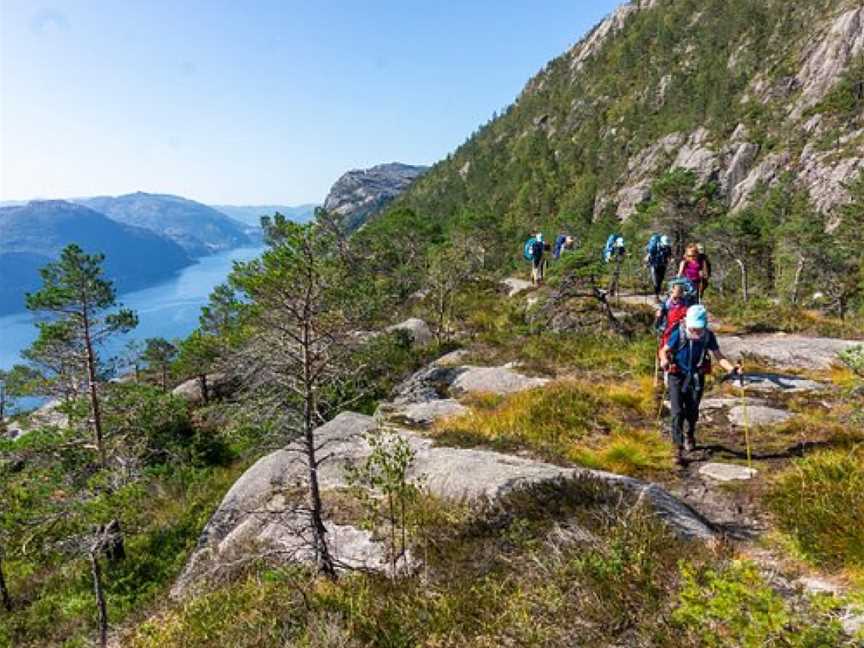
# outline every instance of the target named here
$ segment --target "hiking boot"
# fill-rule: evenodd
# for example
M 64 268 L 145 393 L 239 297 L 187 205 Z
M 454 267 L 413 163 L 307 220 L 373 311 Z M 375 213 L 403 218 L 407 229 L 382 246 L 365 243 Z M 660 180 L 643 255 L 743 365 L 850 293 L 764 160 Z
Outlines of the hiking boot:
M 679 466 L 686 466 L 686 461 L 684 455 L 684 450 L 682 447 L 678 447 L 677 450 L 675 462 Z
M 685 440 L 684 445 L 684 450 L 687 452 L 691 452 L 695 450 L 696 446 L 695 439 L 692 434 L 688 434 Z

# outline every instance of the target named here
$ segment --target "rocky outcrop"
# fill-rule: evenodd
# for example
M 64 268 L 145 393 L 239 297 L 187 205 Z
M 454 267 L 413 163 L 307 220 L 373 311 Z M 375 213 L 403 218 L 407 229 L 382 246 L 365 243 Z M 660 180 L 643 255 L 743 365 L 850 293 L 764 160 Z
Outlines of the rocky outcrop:
M 717 153 L 710 147 L 709 142 L 710 132 L 701 126 L 689 136 L 687 140 L 681 147 L 672 165 L 673 168 L 683 168 L 694 172 L 699 180 L 703 183 L 717 176 L 719 172 L 719 161 Z
M 652 8 L 657 4 L 658 0 L 635 0 L 621 5 L 590 32 L 586 37 L 570 50 L 569 54 L 572 69 L 576 72 L 580 71 L 588 60 L 596 55 L 608 39 L 623 28 L 631 15 L 639 11 Z
M 802 65 L 795 78 L 801 90 L 800 96 L 790 110 L 790 118 L 799 119 L 807 109 L 817 104 L 836 82 L 856 55 L 864 49 L 864 8 L 859 7 L 847 11 L 836 17 L 830 24 L 823 35 L 812 39 L 809 49 L 804 52 Z
M 261 459 L 242 475 L 229 491 L 205 528 L 193 553 L 171 592 L 173 597 L 181 597 L 193 590 L 197 584 L 238 564 L 263 557 L 283 562 L 310 560 L 306 515 L 302 510 L 302 483 L 308 471 L 299 445 L 292 444 Z M 659 486 L 604 472 L 558 466 L 486 450 L 440 447 L 431 440 L 405 430 L 395 430 L 407 442 L 414 453 L 409 478 L 423 476 L 426 490 L 435 496 L 448 500 L 486 502 L 498 500 L 512 491 L 538 483 L 585 479 L 595 481 L 628 494 L 652 507 L 676 532 L 685 537 L 705 539 L 714 538 L 714 529 L 701 516 Z M 323 491 L 347 487 L 346 466 L 362 462 L 371 450 L 363 435 L 376 429 L 378 424 L 374 418 L 346 411 L 316 431 L 316 439 L 329 457 L 318 468 L 319 482 Z M 327 524 L 335 558 L 339 564 L 378 570 L 386 569 L 383 548 L 370 534 L 347 525 Z
M 380 211 L 395 198 L 409 187 L 413 181 L 429 169 L 424 166 L 415 166 L 398 163 L 389 163 L 375 166 L 367 169 L 349 171 L 339 178 L 331 188 L 326 198 L 323 206 L 326 211 L 334 213 L 344 218 L 346 229 L 351 230 L 359 228 L 372 216 Z
M 421 347 L 426 346 L 432 343 L 434 339 L 433 333 L 426 322 L 418 318 L 410 318 L 402 322 L 387 328 L 387 332 L 403 331 L 410 337 L 413 344 Z
M 503 280 L 501 284 L 506 291 L 508 297 L 512 297 L 533 287 L 533 285 L 529 281 L 517 278 L 510 277 Z
M 860 342 L 831 338 L 809 337 L 779 333 L 775 334 L 740 336 L 719 336 L 720 347 L 726 355 L 736 359 L 746 355 L 757 357 L 766 360 L 779 367 L 817 370 L 829 368 L 839 361 L 837 357 L 839 353 L 859 344 Z
M 728 192 L 730 208 L 734 211 L 746 206 L 754 192 L 760 187 L 770 187 L 779 177 L 790 161 L 790 154 L 786 151 L 767 155 L 753 168 L 749 172 L 746 177 L 735 185 L 730 187 Z
M 788 411 L 763 405 L 755 405 L 743 404 L 734 406 L 729 410 L 728 415 L 729 422 L 738 427 L 769 425 L 777 424 L 785 422 L 792 418 L 793 415 Z
M 207 398 L 222 398 L 229 395 L 233 390 L 233 382 L 223 373 L 206 374 Z M 193 404 L 199 404 L 205 401 L 202 391 L 202 381 L 197 377 L 185 381 L 173 389 L 171 393 Z
M 850 195 L 846 185 L 864 170 L 864 147 L 859 147 L 860 155 L 837 160 L 837 150 L 818 151 L 814 145 L 811 143 L 806 145 L 800 157 L 797 175 L 800 183 L 809 193 L 814 206 L 821 212 L 826 213 L 836 206 L 848 202 Z M 859 137 L 860 131 L 845 137 L 848 142 L 850 137 Z M 841 148 L 844 142 L 838 142 Z

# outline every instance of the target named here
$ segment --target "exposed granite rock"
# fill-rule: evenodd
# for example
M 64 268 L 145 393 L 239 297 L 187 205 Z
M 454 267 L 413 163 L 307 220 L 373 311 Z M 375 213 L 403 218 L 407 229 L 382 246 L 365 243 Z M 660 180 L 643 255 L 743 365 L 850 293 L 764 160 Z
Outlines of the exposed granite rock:
M 339 178 L 330 190 L 323 205 L 324 209 L 344 217 L 346 227 L 350 230 L 357 229 L 372 216 L 380 211 L 411 184 L 417 178 L 429 169 L 424 166 L 414 166 L 398 163 L 390 163 L 375 166 L 367 169 L 349 171 Z
M 757 474 L 757 470 L 743 466 L 733 464 L 717 463 L 707 463 L 700 466 L 698 473 L 701 475 L 710 478 L 716 481 L 725 482 L 745 480 L 750 480 Z
M 769 425 L 781 423 L 790 419 L 793 415 L 787 411 L 763 405 L 748 405 L 737 405 L 731 408 L 728 413 L 729 422 L 734 425 L 740 427 L 751 425 Z
M 738 358 L 745 354 L 765 359 L 779 367 L 806 369 L 827 369 L 838 361 L 837 354 L 861 343 L 860 342 L 831 338 L 802 336 L 778 333 L 774 334 L 739 336 L 719 336 L 720 349 L 731 358 Z
M 207 375 L 206 379 L 209 398 L 220 398 L 231 394 L 233 383 L 224 373 L 215 373 Z M 200 403 L 204 401 L 201 389 L 201 382 L 198 377 L 187 380 L 173 389 L 171 393 L 176 396 L 183 398 L 191 403 Z
M 710 134 L 704 127 L 700 127 L 690 135 L 688 139 L 680 149 L 672 166 L 686 169 L 694 172 L 698 178 L 700 182 L 706 182 L 719 173 L 719 159 L 716 152 L 708 146 L 708 139 Z
M 239 561 L 265 555 L 287 562 L 309 560 L 305 514 L 291 504 L 291 491 L 301 487 L 307 471 L 299 446 L 293 444 L 261 459 L 243 474 L 229 491 L 203 531 L 196 548 L 172 590 L 173 598 L 183 597 L 202 581 Z M 635 495 L 652 507 L 679 535 L 709 540 L 714 537 L 714 529 L 701 516 L 657 485 L 598 471 L 562 467 L 486 450 L 439 447 L 431 440 L 400 429 L 399 434 L 407 441 L 415 455 L 409 478 L 422 475 L 428 492 L 445 499 L 491 501 L 528 485 L 565 479 L 590 479 Z M 346 466 L 363 460 L 371 451 L 363 435 L 377 428 L 375 419 L 346 411 L 316 431 L 316 440 L 326 448 L 329 459 L 319 466 L 318 477 L 323 490 L 347 486 Z M 383 549 L 365 532 L 349 527 L 328 524 L 335 557 L 340 563 L 374 569 L 385 569 Z
M 505 279 L 501 282 L 502 286 L 507 290 L 508 297 L 512 297 L 522 292 L 530 289 L 533 287 L 530 281 L 511 277 Z
M 733 211 L 746 207 L 754 191 L 761 186 L 770 187 L 780 176 L 783 170 L 787 168 L 791 157 L 787 151 L 766 155 L 759 164 L 752 168 L 745 178 L 730 189 L 729 198 L 729 204 Z
M 825 384 L 815 381 L 794 376 L 777 374 L 754 374 L 745 374 L 744 381 L 744 391 L 754 391 L 758 393 L 791 393 L 814 392 L 822 391 L 826 388 Z
M 760 150 L 758 145 L 746 142 L 741 142 L 735 149 L 731 159 L 722 173 L 720 177 L 722 190 L 726 195 L 730 197 L 734 189 L 746 179 Z
M 802 151 L 797 174 L 799 182 L 809 193 L 814 206 L 819 212 L 827 213 L 834 207 L 849 201 L 850 195 L 846 186 L 864 170 L 864 147 L 860 156 L 836 160 L 836 150 L 817 151 L 811 142 Z
M 804 53 L 802 66 L 796 76 L 796 80 L 801 89 L 801 95 L 790 110 L 790 118 L 799 119 L 807 109 L 817 104 L 836 82 L 856 55 L 864 49 L 864 8 L 858 7 L 847 11 L 834 19 L 823 36 L 810 39 L 810 47 Z
M 410 336 L 414 345 L 422 347 L 431 344 L 434 339 L 432 332 L 426 322 L 418 318 L 409 318 L 409 319 L 387 328 L 387 332 L 402 331 L 406 331 Z

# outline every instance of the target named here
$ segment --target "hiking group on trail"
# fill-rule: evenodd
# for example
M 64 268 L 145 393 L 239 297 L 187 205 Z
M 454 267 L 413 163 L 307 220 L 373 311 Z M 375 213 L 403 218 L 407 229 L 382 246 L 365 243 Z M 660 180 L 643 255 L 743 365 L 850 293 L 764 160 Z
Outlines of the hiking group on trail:
M 712 372 L 712 359 L 730 375 L 742 376 L 742 365 L 734 365 L 722 354 L 715 333 L 710 330 L 708 311 L 702 303 L 711 275 L 711 265 L 703 246 L 697 242 L 687 243 L 675 277 L 669 283 L 669 297 L 660 299 L 673 253 L 670 237 L 655 232 L 646 244 L 644 262 L 648 270 L 655 300 L 658 304 L 654 324 L 659 340 L 656 356 L 655 379 L 658 367 L 664 374 L 663 384 L 668 391 L 670 407 L 670 434 L 676 449 L 676 460 L 679 465 L 685 464 L 685 454 L 696 448 L 696 428 L 707 375 Z M 627 255 L 626 242 L 621 234 L 614 232 L 608 237 L 602 253 L 602 261 L 613 266 L 608 294 L 617 294 L 622 264 Z M 543 235 L 538 231 L 527 240 L 524 247 L 524 258 L 532 263 L 532 284 L 537 287 L 543 281 L 549 244 L 544 242 Z M 557 238 L 551 255 L 557 260 L 567 250 L 573 250 L 575 243 L 573 237 L 561 234 Z

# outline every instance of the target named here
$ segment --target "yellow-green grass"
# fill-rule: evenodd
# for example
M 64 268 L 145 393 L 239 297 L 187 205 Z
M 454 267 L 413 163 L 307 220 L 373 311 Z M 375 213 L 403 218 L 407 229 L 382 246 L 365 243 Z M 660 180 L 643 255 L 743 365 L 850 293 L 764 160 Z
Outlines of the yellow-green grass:
M 816 564 L 834 568 L 847 567 L 855 570 L 864 567 L 864 445 L 858 444 L 850 448 L 819 451 L 795 462 L 775 479 L 768 496 L 768 503 L 776 518 L 778 527 L 794 541 L 803 555 Z
M 379 646 L 387 648 L 491 648 L 501 646 L 570 647 L 575 640 L 587 647 L 622 645 L 686 648 L 778 645 L 796 648 L 843 645 L 837 621 L 824 610 L 784 602 L 750 563 L 730 562 L 726 554 L 675 538 L 650 511 L 584 480 L 517 491 L 490 510 L 431 526 L 422 574 L 393 580 L 376 573 L 344 573 L 336 583 L 319 578 L 302 568 L 260 568 L 184 602 L 163 604 L 147 621 L 124 629 L 119 641 L 130 648 L 229 646 L 243 648 L 273 645 L 324 648 Z
M 501 397 L 475 394 L 465 400 L 471 409 L 468 413 L 439 422 L 434 432 L 443 440 L 483 444 L 510 451 L 527 449 L 550 461 L 569 462 L 625 474 L 649 474 L 670 469 L 672 460 L 672 448 L 653 427 L 654 403 L 650 379 L 617 384 L 568 380 L 556 381 L 544 387 Z

